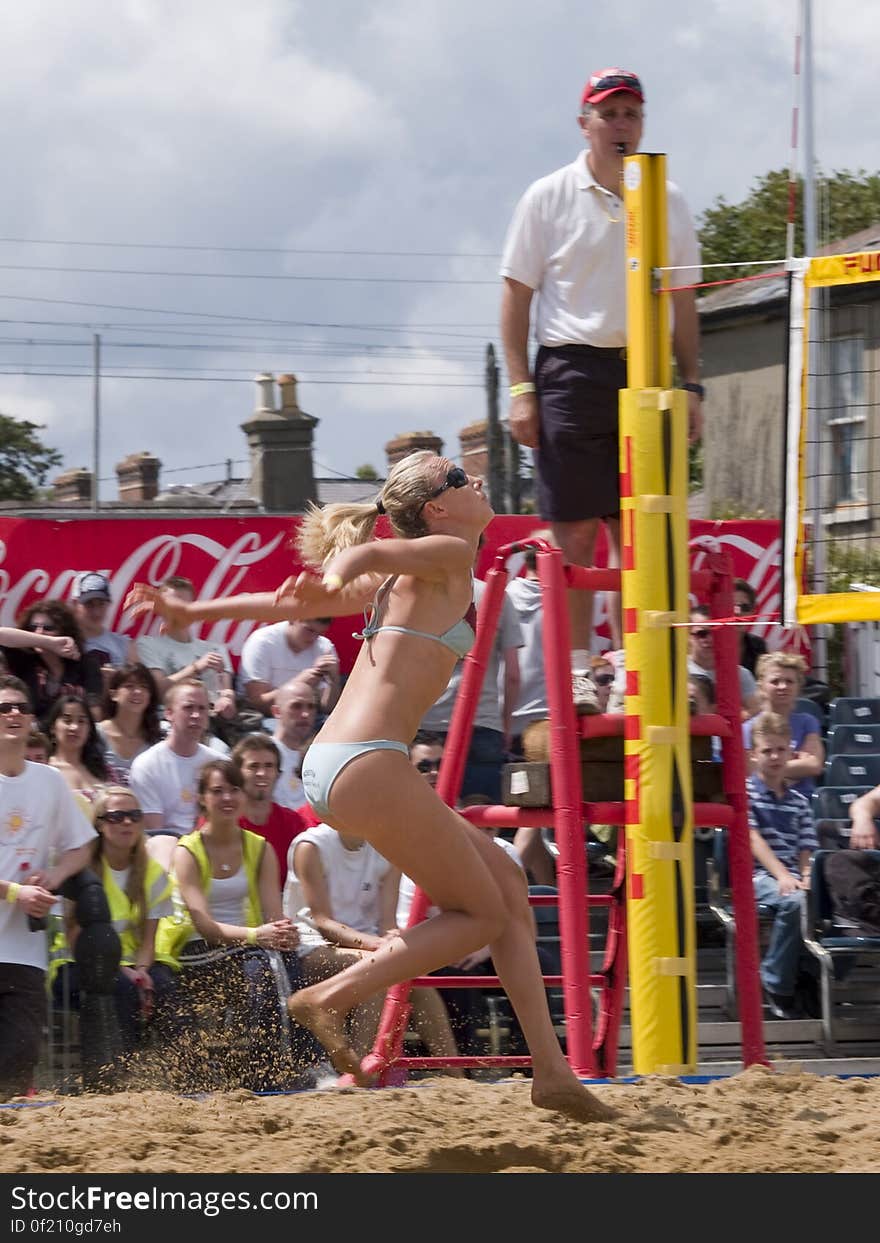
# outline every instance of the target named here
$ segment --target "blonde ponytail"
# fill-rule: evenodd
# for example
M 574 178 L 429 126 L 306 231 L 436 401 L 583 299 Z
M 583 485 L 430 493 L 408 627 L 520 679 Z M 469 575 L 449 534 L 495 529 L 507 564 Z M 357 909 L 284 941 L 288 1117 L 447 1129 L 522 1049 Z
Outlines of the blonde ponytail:
M 371 503 L 349 504 L 339 503 L 321 507 L 310 503 L 293 541 L 304 564 L 314 569 L 320 569 L 328 559 L 350 546 L 366 543 L 373 537 L 376 523 L 380 513 L 385 513 L 395 534 L 402 538 L 418 538 L 429 533 L 422 512 L 423 508 L 442 481 L 441 458 L 431 450 L 419 450 L 398 461 L 391 470 L 376 501 Z
M 348 547 L 365 543 L 372 538 L 379 512 L 375 503 L 332 504 L 322 508 L 310 503 L 296 534 L 295 545 L 304 564 L 314 569 L 320 569 L 326 560 Z

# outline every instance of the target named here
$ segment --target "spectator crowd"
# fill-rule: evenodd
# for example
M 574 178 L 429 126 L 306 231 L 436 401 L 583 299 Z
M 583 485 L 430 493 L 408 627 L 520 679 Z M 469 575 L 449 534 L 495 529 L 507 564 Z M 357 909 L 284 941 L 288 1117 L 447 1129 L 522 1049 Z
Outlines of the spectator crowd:
M 119 944 L 110 981 L 123 1059 L 147 1048 L 157 1054 L 169 1083 L 185 1088 L 211 1081 L 218 1041 L 224 1045 L 224 1078 L 255 1088 L 321 1087 L 335 1079 L 313 1037 L 290 1020 L 283 1000 L 293 990 L 338 971 L 405 928 L 415 887 L 367 843 L 321 824 L 306 802 L 301 781 L 301 757 L 340 693 L 340 665 L 325 619 L 260 626 L 245 641 L 237 673 L 224 644 L 191 636 L 188 625 L 174 623 L 173 603 L 194 599 L 193 583 L 173 575 L 161 587 L 173 608 L 158 632 L 131 640 L 105 628 L 112 586 L 101 572 L 80 575 L 72 601 L 42 600 L 25 608 L 16 627 L 0 627 L 0 811 L 5 834 L 0 847 L 0 1022 L 0 1093 L 11 1095 L 31 1088 L 39 1043 L 30 1038 L 46 1019 L 43 998 L 76 1011 L 87 992 L 89 927 L 73 900 L 57 896 L 74 867 L 91 869 L 101 886 Z M 825 754 L 818 715 L 800 709 L 807 667 L 801 656 L 771 651 L 743 624 L 739 673 L 756 893 L 775 921 L 761 969 L 767 1007 L 774 1017 L 795 1017 L 811 991 L 800 931 L 800 908 L 817 842 L 810 797 L 823 773 Z M 543 611 L 534 550 L 529 549 L 522 574 L 509 581 L 478 704 L 461 794 L 463 803 L 500 803 L 503 765 L 529 755 L 529 737 L 548 717 L 543 655 Z M 479 1016 L 473 990 L 414 989 L 411 1026 L 430 1054 L 447 1057 L 475 1049 Z M 578 713 L 623 712 L 625 674 L 622 650 L 593 655 L 588 672 L 572 674 Z M 434 785 L 461 679 L 462 661 L 425 719 L 409 754 L 418 771 Z M 710 613 L 697 605 L 689 629 L 688 689 L 695 712 L 715 711 L 714 653 Z M 523 828 L 496 839 L 535 885 L 555 885 L 555 857 L 541 830 Z M 366 1054 L 375 1036 L 383 998 L 367 998 L 350 1016 L 352 1047 Z M 875 846 L 880 787 L 853 807 L 853 846 Z M 448 969 L 482 974 L 492 971 L 489 947 Z M 737 581 L 737 612 L 751 616 L 756 605 L 750 584 Z M 481 609 L 485 585 L 474 579 L 475 605 Z M 32 832 L 16 843 L 16 825 Z M 593 826 L 602 841 L 610 826 Z

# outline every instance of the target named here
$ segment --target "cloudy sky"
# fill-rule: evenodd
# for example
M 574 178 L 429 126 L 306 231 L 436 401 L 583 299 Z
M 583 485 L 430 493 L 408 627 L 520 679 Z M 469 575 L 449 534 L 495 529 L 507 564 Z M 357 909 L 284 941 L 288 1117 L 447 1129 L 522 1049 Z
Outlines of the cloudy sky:
M 246 476 L 247 445 L 239 426 L 253 410 L 257 372 L 296 373 L 302 407 L 320 419 L 315 452 L 319 474 L 349 474 L 365 462 L 383 468 L 385 442 L 401 431 L 431 428 L 458 454 L 457 430 L 485 415 L 484 362 L 487 343 L 497 343 L 498 255 L 513 206 L 528 182 L 573 159 L 581 144 L 575 114 L 589 72 L 618 63 L 641 74 L 648 98 L 645 149 L 667 151 L 670 171 L 697 214 L 721 195 L 738 201 L 758 175 L 789 163 L 796 0 L 623 0 L 617 5 L 584 0 L 83 0 L 32 0 L 4 7 L 0 19 L 0 106 L 4 119 L 0 276 L 0 411 L 46 424 L 45 441 L 62 451 L 66 466 L 92 465 L 92 340 L 97 331 L 103 343 L 101 497 L 115 496 L 114 464 L 129 452 L 147 449 L 161 457 L 165 484 L 221 478 L 227 457 Z M 817 159 L 824 168 L 880 169 L 876 56 L 880 7 L 863 0 L 814 0 Z

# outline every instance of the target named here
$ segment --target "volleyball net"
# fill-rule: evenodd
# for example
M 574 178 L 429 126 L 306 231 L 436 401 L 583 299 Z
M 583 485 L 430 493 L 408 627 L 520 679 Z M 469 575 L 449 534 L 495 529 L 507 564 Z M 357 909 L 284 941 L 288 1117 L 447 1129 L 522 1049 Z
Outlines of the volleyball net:
M 791 261 L 790 280 L 784 462 L 782 600 L 782 620 L 788 626 L 828 622 L 880 620 L 880 445 L 873 412 L 880 395 L 880 252 L 862 252 Z

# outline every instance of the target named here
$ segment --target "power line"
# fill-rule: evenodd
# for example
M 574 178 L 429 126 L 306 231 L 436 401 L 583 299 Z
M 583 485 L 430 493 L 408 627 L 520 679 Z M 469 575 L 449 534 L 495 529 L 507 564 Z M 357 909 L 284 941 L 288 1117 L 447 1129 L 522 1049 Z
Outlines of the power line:
M 210 376 L 194 375 L 162 375 L 136 374 L 102 371 L 102 377 L 109 379 L 169 381 L 176 382 L 237 383 L 253 383 L 253 376 L 240 377 L 217 375 Z M 329 380 L 308 380 L 311 385 L 366 387 L 398 387 L 438 389 L 443 388 L 484 388 L 482 383 L 431 382 L 430 384 L 414 382 L 381 381 Z M 37 371 L 28 369 L 14 370 L 2 369 L 6 366 L 18 366 L 18 364 L 0 364 L 0 375 L 60 378 L 75 378 L 92 379 L 91 370 L 69 371 Z
M 154 307 L 144 307 L 119 304 L 108 304 L 86 301 L 0 293 L 0 299 L 54 305 L 85 307 L 97 309 L 124 311 L 147 314 L 172 315 L 211 320 L 222 320 L 234 323 L 258 324 L 279 327 L 345 328 L 357 330 L 361 326 L 353 324 L 334 324 L 306 321 L 294 321 L 203 311 L 192 311 Z
M 388 371 L 345 368 L 328 370 L 312 369 L 297 372 L 297 379 L 303 382 L 312 382 L 309 377 L 342 375 L 351 376 L 365 375 L 377 377 L 398 377 L 412 379 L 449 379 L 449 371 L 430 372 L 416 371 Z M 138 368 L 149 372 L 164 371 L 210 372 L 216 374 L 226 374 L 241 375 L 242 367 L 226 368 L 216 366 L 201 368 L 194 366 L 164 364 L 162 365 L 111 363 L 101 367 L 100 375 L 111 376 Z M 50 362 L 42 363 L 37 359 L 27 363 L 0 360 L 0 366 L 15 367 L 47 367 L 56 365 Z M 72 367 L 93 370 L 91 363 L 73 363 L 67 364 Z M 481 377 L 468 377 L 477 380 Z
M 368 276 L 347 275 L 334 276 L 276 273 L 235 273 L 94 268 L 47 265 L 21 265 L 0 263 L 0 270 L 19 272 L 35 272 L 59 274 L 77 274 L 125 276 L 130 277 L 190 278 L 269 281 L 278 282 L 308 282 L 458 285 L 498 285 L 497 278 L 490 279 Z
M 21 238 L 0 238 L 0 244 L 41 245 L 106 248 L 164 250 L 221 253 L 246 253 L 280 255 L 359 256 L 374 257 L 499 259 L 501 254 L 495 252 L 467 252 L 455 251 L 441 252 L 382 250 L 357 250 L 302 248 L 284 248 L 220 245 L 98 241 Z

